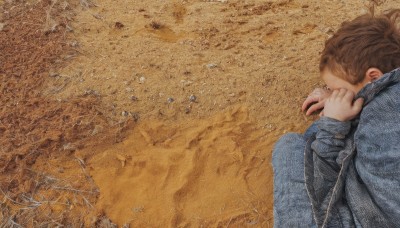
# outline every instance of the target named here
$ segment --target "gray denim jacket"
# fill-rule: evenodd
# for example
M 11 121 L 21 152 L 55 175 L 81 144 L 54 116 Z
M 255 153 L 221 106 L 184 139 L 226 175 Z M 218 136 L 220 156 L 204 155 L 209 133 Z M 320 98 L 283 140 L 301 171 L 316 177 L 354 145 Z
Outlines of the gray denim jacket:
M 357 94 L 356 98 L 363 97 L 365 101 L 363 109 L 358 118 L 347 122 L 342 122 L 323 116 L 318 122 L 318 132 L 308 140 L 305 152 L 305 177 L 306 187 L 312 206 L 314 218 L 318 227 L 362 227 L 369 228 L 400 227 L 400 68 L 384 75 L 376 81 L 366 86 Z

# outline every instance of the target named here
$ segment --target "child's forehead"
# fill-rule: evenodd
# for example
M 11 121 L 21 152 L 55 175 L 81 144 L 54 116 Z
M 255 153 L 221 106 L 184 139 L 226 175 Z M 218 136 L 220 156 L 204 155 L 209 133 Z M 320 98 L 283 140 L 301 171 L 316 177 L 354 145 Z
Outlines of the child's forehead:
M 342 78 L 342 74 L 338 74 L 337 72 L 331 70 L 330 68 L 326 67 L 320 72 L 321 78 L 325 81 L 327 78 L 328 80 L 334 78 L 340 79 Z
M 321 76 L 326 85 L 326 88 L 329 89 L 337 89 L 342 87 L 345 86 L 347 87 L 347 84 L 351 84 L 335 73 L 328 69 L 325 69 L 325 70 L 321 72 Z

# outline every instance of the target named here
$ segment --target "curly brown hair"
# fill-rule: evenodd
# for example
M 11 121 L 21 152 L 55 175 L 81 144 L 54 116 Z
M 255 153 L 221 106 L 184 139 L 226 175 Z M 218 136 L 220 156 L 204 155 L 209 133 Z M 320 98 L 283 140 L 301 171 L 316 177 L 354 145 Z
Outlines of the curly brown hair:
M 336 33 L 325 42 L 325 47 L 321 55 L 320 63 L 319 67 L 321 72 L 326 69 L 328 69 L 337 76 L 355 85 L 362 82 L 368 69 L 372 67 L 376 67 L 384 73 L 390 72 L 392 70 L 400 67 L 400 9 L 393 9 L 376 16 L 372 13 L 363 15 L 356 18 L 351 21 L 344 22 Z

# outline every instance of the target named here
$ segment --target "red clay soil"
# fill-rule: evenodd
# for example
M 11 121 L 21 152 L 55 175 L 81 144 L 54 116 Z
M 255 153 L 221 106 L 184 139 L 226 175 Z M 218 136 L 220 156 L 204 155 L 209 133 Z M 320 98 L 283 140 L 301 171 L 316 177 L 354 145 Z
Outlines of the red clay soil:
M 35 226 L 45 217 L 49 220 L 50 213 L 45 216 L 43 212 L 31 214 L 29 219 L 22 219 L 23 212 L 19 209 L 26 207 L 32 208 L 33 195 L 48 184 L 40 174 L 33 172 L 30 168 L 39 157 L 48 158 L 52 156 L 61 157 L 83 147 L 89 137 L 93 135 L 101 139 L 101 134 L 98 126 L 109 126 L 109 121 L 104 118 L 98 104 L 98 97 L 89 94 L 64 100 L 57 100 L 51 99 L 51 94 L 44 96 L 41 92 L 45 79 L 56 75 L 48 75 L 52 68 L 60 67 L 70 58 L 76 55 L 76 51 L 69 45 L 66 38 L 69 31 L 68 23 L 73 16 L 72 8 L 67 2 L 54 4 L 50 1 L 39 1 L 35 3 L 30 3 L 17 1 L 0 5 L 0 22 L 2 26 L 0 30 L 0 188 L 0 195 L 3 199 L 0 206 L 0 226 L 10 226 L 15 222 L 25 226 Z M 63 218 L 64 224 L 70 224 L 71 220 Z M 51 219 L 55 221 L 63 220 Z

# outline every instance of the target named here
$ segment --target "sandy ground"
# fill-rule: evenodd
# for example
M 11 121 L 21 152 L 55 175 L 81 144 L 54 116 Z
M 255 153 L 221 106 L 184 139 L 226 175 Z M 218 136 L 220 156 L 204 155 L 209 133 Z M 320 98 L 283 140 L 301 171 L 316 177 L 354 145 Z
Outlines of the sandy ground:
M 270 227 L 273 222 L 273 186 L 271 156 L 274 142 L 283 134 L 290 131 L 302 132 L 317 117 L 306 117 L 300 110 L 301 103 L 312 89 L 322 85 L 318 75 L 318 57 L 324 42 L 342 22 L 365 12 L 367 1 L 323 1 L 310 0 L 242 1 L 238 0 L 180 1 L 111 1 L 99 0 L 94 2 L 82 1 L 80 5 L 62 3 L 53 6 L 74 13 L 64 14 L 63 19 L 42 20 L 47 23 L 65 21 L 62 44 L 69 50 L 61 56 L 64 64 L 49 64 L 44 72 L 45 78 L 40 88 L 40 97 L 76 108 L 83 96 L 93 99 L 82 109 L 70 109 L 69 116 L 93 116 L 94 123 L 84 118 L 88 127 L 82 129 L 79 142 L 75 137 L 51 147 L 47 156 L 40 156 L 28 167 L 40 177 L 53 176 L 58 188 L 42 188 L 39 192 L 46 195 L 58 196 L 57 202 L 68 202 L 51 206 L 50 211 L 67 211 L 70 215 L 67 220 L 75 218 L 77 222 L 99 226 L 114 223 L 120 226 L 128 224 L 132 227 Z M 386 1 L 378 9 L 394 8 L 396 1 Z M 89 213 L 78 219 L 81 210 Z M 3 15 L 0 23 L 8 22 Z

